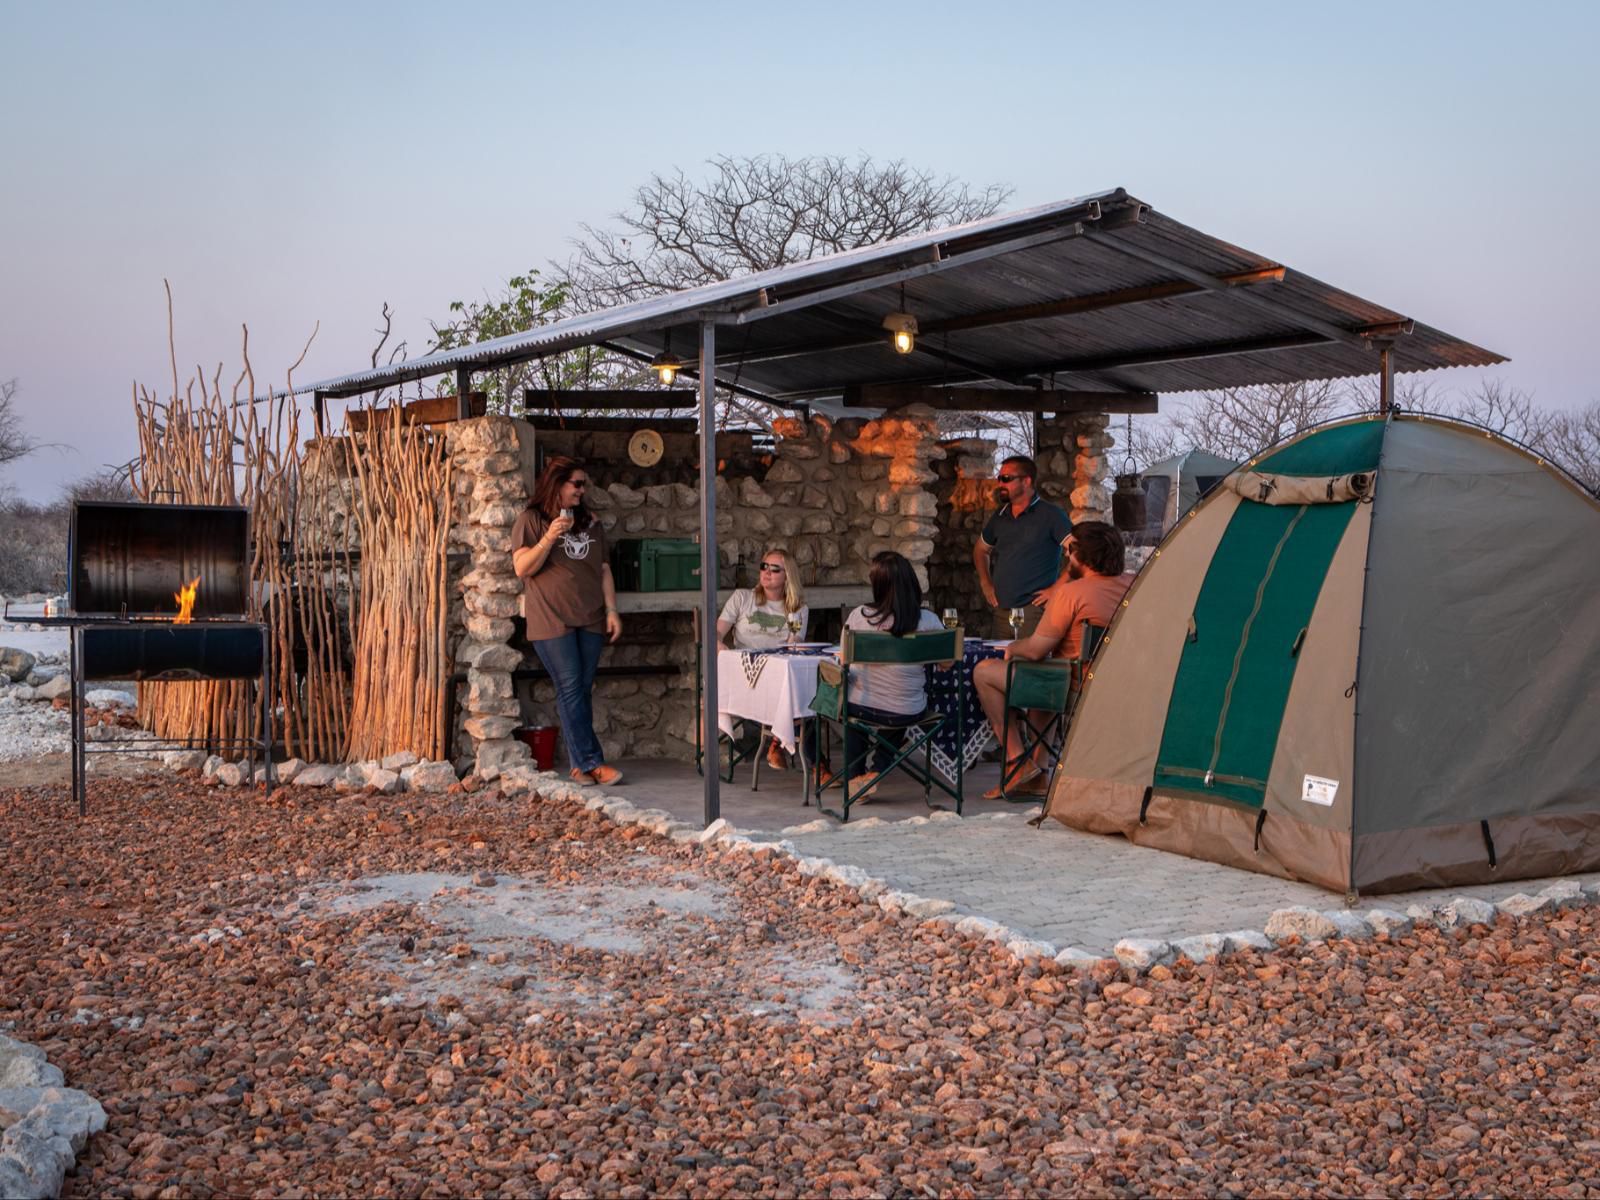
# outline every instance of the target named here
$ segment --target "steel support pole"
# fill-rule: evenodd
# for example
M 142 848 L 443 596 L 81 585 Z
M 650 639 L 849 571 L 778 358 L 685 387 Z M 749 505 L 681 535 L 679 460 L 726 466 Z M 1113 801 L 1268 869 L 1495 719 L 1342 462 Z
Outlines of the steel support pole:
M 1394 374 L 1391 347 L 1385 345 L 1380 350 L 1380 369 L 1379 373 L 1380 393 L 1380 411 L 1385 418 L 1393 414 L 1395 405 L 1394 392 Z
M 703 709 L 699 715 L 705 752 L 703 775 L 704 822 L 708 827 L 720 815 L 717 672 L 718 659 L 717 616 L 718 556 L 716 530 L 716 499 L 717 459 L 715 441 L 715 324 L 706 320 L 700 329 L 699 393 L 700 530 L 701 552 L 701 619 L 700 623 Z

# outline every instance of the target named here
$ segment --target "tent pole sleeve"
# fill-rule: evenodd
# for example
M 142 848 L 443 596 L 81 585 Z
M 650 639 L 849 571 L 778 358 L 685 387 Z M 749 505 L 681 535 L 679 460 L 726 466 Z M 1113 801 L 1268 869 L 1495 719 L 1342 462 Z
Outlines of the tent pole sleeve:
M 707 320 L 700 326 L 699 420 L 701 581 L 702 585 L 700 634 L 701 638 L 702 700 L 701 724 L 703 743 L 708 749 L 706 768 L 703 772 L 703 815 L 706 826 L 718 819 L 720 810 L 719 772 L 716 767 L 718 739 L 717 665 L 718 661 L 717 608 L 718 555 L 716 533 L 716 494 L 717 462 L 715 442 L 715 324 Z

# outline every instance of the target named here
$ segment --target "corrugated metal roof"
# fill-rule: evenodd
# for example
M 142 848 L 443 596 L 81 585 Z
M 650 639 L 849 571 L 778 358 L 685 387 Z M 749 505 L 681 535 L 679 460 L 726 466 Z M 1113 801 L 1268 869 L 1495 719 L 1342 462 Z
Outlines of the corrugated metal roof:
M 708 318 L 726 326 L 718 336 L 718 377 L 739 376 L 740 385 L 777 399 L 836 397 L 849 385 L 885 383 L 1046 385 L 1075 390 L 1175 392 L 1375 373 L 1378 359 L 1370 332 L 1392 334 L 1397 371 L 1491 365 L 1505 358 L 1170 219 L 1119 189 L 953 227 L 564 319 L 533 330 L 375 370 L 366 370 L 306 385 L 304 390 L 348 396 L 467 367 L 489 369 L 601 341 L 650 355 L 662 349 L 667 330 L 677 330 L 675 352 L 688 361 L 696 346 L 695 327 Z M 901 291 L 924 331 L 911 355 L 894 354 L 881 327 L 883 315 L 900 308 Z M 1021 320 L 1006 310 L 1047 302 L 1075 310 Z M 1223 284 L 1225 277 L 1264 272 L 1277 281 Z

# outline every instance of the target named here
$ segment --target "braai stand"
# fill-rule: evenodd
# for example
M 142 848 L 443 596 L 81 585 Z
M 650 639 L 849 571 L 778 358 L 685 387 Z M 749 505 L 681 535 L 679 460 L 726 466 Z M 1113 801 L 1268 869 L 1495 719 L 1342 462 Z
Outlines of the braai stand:
M 65 617 L 52 622 L 69 625 L 71 678 L 70 723 L 72 790 L 81 816 L 86 815 L 86 754 L 155 754 L 178 750 L 209 750 L 222 754 L 244 754 L 253 781 L 258 750 L 261 756 L 269 795 L 275 784 L 273 707 L 270 701 L 271 639 L 265 623 L 212 620 L 184 623 Z M 240 739 L 152 739 L 135 745 L 87 745 L 84 709 L 85 682 L 129 679 L 144 681 L 215 680 L 256 680 L 260 713 L 260 737 Z

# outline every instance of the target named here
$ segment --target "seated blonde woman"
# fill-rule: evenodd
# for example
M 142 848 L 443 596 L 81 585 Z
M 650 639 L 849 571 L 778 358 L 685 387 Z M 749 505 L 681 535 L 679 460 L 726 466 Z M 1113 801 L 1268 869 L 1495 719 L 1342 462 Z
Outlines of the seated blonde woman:
M 809 616 L 802 586 L 790 555 L 783 548 L 772 548 L 762 555 L 758 583 L 752 588 L 736 590 L 729 599 L 716 623 L 719 641 L 726 643 L 731 631 L 733 648 L 744 650 L 772 649 L 803 639 Z
M 726 604 L 717 622 L 718 641 L 726 643 L 731 632 L 733 649 L 764 650 L 803 640 L 808 625 L 809 611 L 804 601 L 803 588 L 791 556 L 783 548 L 768 549 L 761 557 L 758 581 L 755 587 L 735 591 Z M 781 744 L 774 740 L 768 748 L 768 763 L 781 770 L 788 764 Z

